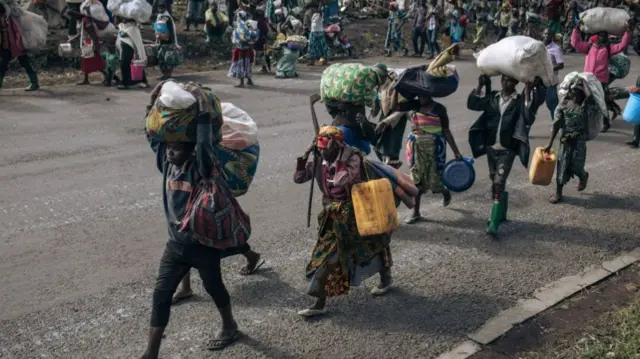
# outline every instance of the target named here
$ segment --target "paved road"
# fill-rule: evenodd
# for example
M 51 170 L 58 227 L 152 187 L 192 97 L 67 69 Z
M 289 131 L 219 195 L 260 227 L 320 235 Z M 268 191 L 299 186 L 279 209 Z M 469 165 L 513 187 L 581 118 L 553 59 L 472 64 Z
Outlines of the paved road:
M 448 209 L 442 209 L 440 197 L 425 196 L 422 211 L 430 220 L 414 226 L 403 226 L 393 235 L 395 290 L 384 298 L 372 298 L 365 289 L 355 289 L 347 296 L 329 302 L 332 313 L 324 320 L 307 322 L 295 316 L 296 311 L 310 304 L 302 271 L 314 242 L 314 230 L 305 227 L 308 186 L 292 183 L 293 159 L 307 146 L 312 132 L 307 99 L 318 87 L 319 73 L 303 72 L 296 81 L 257 77 L 258 89 L 238 90 L 222 71 L 197 78 L 214 87 L 222 100 L 232 102 L 247 110 L 261 126 L 262 159 L 252 189 L 240 202 L 251 215 L 254 232 L 251 244 L 268 259 L 263 271 L 248 279 L 237 274 L 242 257 L 223 261 L 225 279 L 231 294 L 237 319 L 248 338 L 222 353 L 212 355 L 201 348 L 220 323 L 211 301 L 197 283 L 198 300 L 175 308 L 162 350 L 162 358 L 431 358 L 450 347 L 489 318 L 542 285 L 638 245 L 640 201 L 640 153 L 623 145 L 630 135 L 631 127 L 618 120 L 611 131 L 589 144 L 588 169 L 592 176 L 587 190 L 578 195 L 573 184 L 567 190 L 567 203 L 553 206 L 546 202 L 553 188 L 529 186 L 527 170 L 516 164 L 509 183 L 512 221 L 502 227 L 500 241 L 487 240 L 484 232 L 489 206 L 486 160 L 477 160 L 478 181 L 472 190 L 456 196 Z M 142 115 L 149 96 L 141 91 L 120 92 L 98 88 L 59 87 L 28 95 L 9 91 L 0 92 L 1 117 L 0 122 L 0 220 L 4 225 L 0 240 L 0 358 L 134 358 L 143 351 L 157 264 L 167 237 L 161 205 L 161 181 L 143 133 Z M 459 63 L 463 83 L 455 96 L 443 100 L 449 109 L 454 135 L 464 152 L 469 153 L 465 132 L 477 115 L 465 109 L 466 95 L 475 84 L 476 70 L 472 62 Z M 549 114 L 543 107 L 533 130 L 533 145 L 543 145 L 549 132 Z M 569 56 L 567 69 L 580 68 L 581 58 Z M 634 56 L 631 74 L 640 72 L 640 60 Z M 407 67 L 407 59 L 389 66 Z

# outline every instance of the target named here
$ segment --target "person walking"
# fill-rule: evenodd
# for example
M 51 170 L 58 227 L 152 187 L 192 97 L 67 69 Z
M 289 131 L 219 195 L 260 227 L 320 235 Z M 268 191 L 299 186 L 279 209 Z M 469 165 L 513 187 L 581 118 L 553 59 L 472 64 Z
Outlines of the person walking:
M 415 9 L 415 18 L 413 26 L 412 35 L 412 39 L 414 50 L 414 57 L 422 57 L 424 54 L 425 45 L 427 42 L 427 20 L 428 12 L 426 4 L 426 0 L 421 0 L 418 4 Z

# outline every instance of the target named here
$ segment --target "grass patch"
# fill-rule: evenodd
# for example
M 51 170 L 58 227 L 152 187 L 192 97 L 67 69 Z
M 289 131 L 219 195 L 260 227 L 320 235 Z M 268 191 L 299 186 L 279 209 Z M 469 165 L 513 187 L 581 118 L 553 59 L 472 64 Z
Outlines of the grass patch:
M 584 330 L 579 331 L 577 336 L 558 341 L 552 346 L 546 348 L 536 353 L 529 353 L 525 357 L 529 359 L 616 359 L 640 359 L 640 294 L 632 283 L 626 286 L 634 286 L 626 289 L 637 291 L 630 305 L 623 308 L 619 308 L 598 318 L 591 326 Z

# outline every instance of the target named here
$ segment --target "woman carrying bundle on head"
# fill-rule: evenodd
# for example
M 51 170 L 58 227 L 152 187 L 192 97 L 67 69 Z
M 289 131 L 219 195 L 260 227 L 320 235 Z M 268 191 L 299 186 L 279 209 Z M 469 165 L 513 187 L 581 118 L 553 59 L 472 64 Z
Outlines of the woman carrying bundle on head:
M 128 89 L 138 83 L 140 88 L 148 88 L 149 86 L 144 68 L 146 65 L 147 58 L 141 34 L 136 20 L 131 19 L 119 18 L 118 25 L 119 30 L 116 45 L 118 47 L 120 55 L 120 69 L 122 78 L 122 82 L 117 89 L 124 90 Z M 133 67 L 142 68 L 142 77 L 134 79 L 134 74 L 131 72 Z
M 158 4 L 158 13 L 154 27 L 157 45 L 158 45 L 158 52 L 157 54 L 159 67 L 162 73 L 160 80 L 165 80 L 171 77 L 174 68 L 182 63 L 183 59 L 178 41 L 176 30 L 176 25 L 174 20 L 167 10 L 165 2 Z

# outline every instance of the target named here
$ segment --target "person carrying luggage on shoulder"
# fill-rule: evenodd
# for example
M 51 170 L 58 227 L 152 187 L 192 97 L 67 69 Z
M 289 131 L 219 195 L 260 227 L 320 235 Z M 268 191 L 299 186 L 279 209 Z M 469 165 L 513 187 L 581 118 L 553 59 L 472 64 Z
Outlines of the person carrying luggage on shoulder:
M 492 91 L 490 78 L 485 75 L 481 75 L 478 80 L 478 87 L 471 92 L 467 101 L 468 109 L 474 111 L 482 111 L 482 114 L 469 129 L 469 141 L 472 152 L 475 158 L 486 154 L 492 183 L 491 187 L 493 203 L 487 233 L 495 236 L 501 222 L 505 221 L 508 207 L 508 194 L 505 190 L 506 182 L 517 155 L 523 164 L 527 168 L 530 153 L 529 138 L 529 130 L 534 121 L 538 109 L 545 99 L 545 92 L 540 78 L 536 77 L 535 83 L 527 83 L 523 93 L 516 93 L 517 80 L 503 74 L 501 80 L 502 89 L 498 91 Z M 483 94 L 483 87 L 486 88 Z
M 619 44 L 611 44 L 609 41 L 609 34 L 604 31 L 592 36 L 588 41 L 582 41 L 580 34 L 580 21 L 573 30 L 571 37 L 571 46 L 578 52 L 586 54 L 584 72 L 591 72 L 601 82 L 607 101 L 607 109 L 616 108 L 609 99 L 609 58 L 620 53 L 628 46 L 631 36 L 629 23 L 627 28 Z M 607 115 L 604 119 L 604 126 L 601 132 L 607 132 L 610 127 L 610 120 Z

